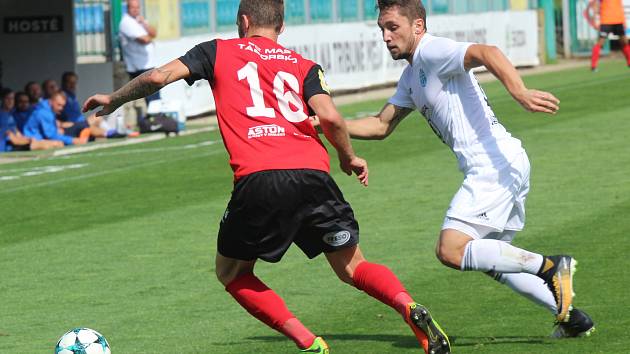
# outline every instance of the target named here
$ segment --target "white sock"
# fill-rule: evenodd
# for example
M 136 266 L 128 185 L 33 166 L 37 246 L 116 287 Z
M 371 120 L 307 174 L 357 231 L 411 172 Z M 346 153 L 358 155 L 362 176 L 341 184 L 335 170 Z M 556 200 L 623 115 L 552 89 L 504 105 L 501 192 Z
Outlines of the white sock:
M 543 256 L 515 247 L 508 243 L 503 241 L 487 239 L 477 239 L 469 242 L 466 246 L 463 258 L 461 264 L 461 270 L 466 271 L 473 270 L 486 272 L 493 271 L 499 273 L 525 273 L 536 274 L 542 265 L 543 260 Z
M 507 274 L 490 272 L 489 275 L 499 282 L 506 285 L 516 292 L 533 302 L 544 307 L 554 315 L 557 313 L 557 305 L 553 295 L 542 279 L 534 275 L 525 273 L 511 273 Z

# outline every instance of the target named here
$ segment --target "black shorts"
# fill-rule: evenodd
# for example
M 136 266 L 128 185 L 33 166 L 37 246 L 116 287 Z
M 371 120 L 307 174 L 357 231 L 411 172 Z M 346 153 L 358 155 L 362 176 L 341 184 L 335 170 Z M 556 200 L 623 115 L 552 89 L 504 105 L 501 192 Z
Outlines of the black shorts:
M 610 33 L 622 37 L 620 36 L 625 36 L 625 28 L 623 24 L 611 24 L 607 25 L 604 24 L 600 25 L 600 30 L 599 34 L 600 38 L 607 38 Z
M 83 129 L 88 128 L 89 128 L 89 124 L 85 120 L 81 120 L 83 121 L 75 122 L 71 127 L 67 128 L 64 128 L 64 135 L 70 136 L 73 137 L 79 137 L 80 134 Z
M 240 179 L 235 185 L 231 198 L 220 225 L 217 245 L 218 253 L 224 256 L 241 260 L 261 259 L 270 262 L 279 262 L 292 243 L 296 244 L 309 258 L 313 258 L 323 252 L 328 253 L 358 244 L 359 238 L 359 228 L 351 207 L 345 200 L 334 180 L 326 172 L 315 170 L 270 170 L 253 173 Z
M 13 145 L 13 144 L 9 142 L 9 146 L 10 144 L 12 149 L 11 151 L 29 151 L 30 149 L 30 144 L 20 145 Z

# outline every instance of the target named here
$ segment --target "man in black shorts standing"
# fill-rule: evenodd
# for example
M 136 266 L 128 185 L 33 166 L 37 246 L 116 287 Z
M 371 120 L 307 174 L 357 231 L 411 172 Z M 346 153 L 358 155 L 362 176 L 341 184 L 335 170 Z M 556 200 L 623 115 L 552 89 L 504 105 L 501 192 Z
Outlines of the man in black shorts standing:
M 327 139 L 337 151 L 341 169 L 350 176 L 354 172 L 362 185 L 368 185 L 368 169 L 365 161 L 354 154 L 344 121 L 333 104 L 320 66 L 279 45 L 277 39 L 283 28 L 284 5 L 282 0 L 241 0 L 237 21 L 240 39 L 218 40 L 200 43 L 183 56 L 163 66 L 144 73 L 111 95 L 94 95 L 85 102 L 83 111 L 105 106 L 97 115 L 109 114 L 125 102 L 152 94 L 167 84 L 184 78 L 191 85 L 198 79 L 209 79 L 216 104 L 219 126 L 230 160 L 235 182 L 233 194 L 220 224 L 216 261 L 216 274 L 228 293 L 254 317 L 293 340 L 302 352 L 329 353 L 328 345 L 307 328 L 289 311 L 281 297 L 255 276 L 253 270 L 258 259 L 278 263 L 293 242 L 311 259 L 323 252 L 330 265 L 341 280 L 361 290 L 398 311 L 412 329 L 426 353 L 450 353 L 450 345 L 446 336 L 425 308 L 414 301 L 397 278 L 387 267 L 366 261 L 359 247 L 359 228 L 350 206 L 329 174 L 329 156 L 308 117 L 313 114 L 319 116 L 321 127 Z
M 598 69 L 598 61 L 600 56 L 600 52 L 602 47 L 608 38 L 610 34 L 616 35 L 619 39 L 619 46 L 626 59 L 628 67 L 630 67 L 630 47 L 626 35 L 626 22 L 622 0 L 590 0 L 584 14 L 591 26 L 599 31 L 599 37 L 597 43 L 592 47 L 591 66 L 591 70 L 595 73 Z M 599 24 L 597 22 L 595 14 L 599 14 Z

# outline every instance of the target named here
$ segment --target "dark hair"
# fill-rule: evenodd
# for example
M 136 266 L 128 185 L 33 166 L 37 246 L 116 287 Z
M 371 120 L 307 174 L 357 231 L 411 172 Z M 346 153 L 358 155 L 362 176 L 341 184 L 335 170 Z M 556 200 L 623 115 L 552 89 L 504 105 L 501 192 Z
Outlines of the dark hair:
M 253 27 L 273 27 L 279 33 L 284 23 L 284 0 L 241 0 L 237 15 L 238 16 L 237 23 L 240 22 L 241 15 L 246 15 L 251 23 Z
M 18 98 L 22 96 L 24 96 L 28 98 L 29 98 L 28 94 L 26 92 L 22 91 L 19 91 L 15 93 L 16 103 L 18 99 Z
M 62 83 L 66 81 L 69 77 L 77 77 L 78 79 L 78 75 L 74 72 L 70 71 L 67 71 L 63 73 L 61 79 Z
M 26 85 L 25 84 L 24 91 L 28 91 L 28 88 L 33 85 L 37 84 L 38 86 L 38 83 L 34 81 L 29 81 Z
M 0 100 L 3 100 L 5 97 L 6 96 L 14 92 L 13 90 L 7 87 L 5 87 L 0 89 Z
M 45 87 L 47 83 L 54 82 L 56 84 L 57 84 L 55 80 L 53 79 L 45 79 L 41 84 L 42 88 Z
M 422 19 L 425 23 L 426 28 L 426 10 L 421 0 L 377 0 L 376 8 L 380 11 L 386 10 L 394 7 L 398 7 L 400 14 L 408 18 L 412 22 L 417 19 Z

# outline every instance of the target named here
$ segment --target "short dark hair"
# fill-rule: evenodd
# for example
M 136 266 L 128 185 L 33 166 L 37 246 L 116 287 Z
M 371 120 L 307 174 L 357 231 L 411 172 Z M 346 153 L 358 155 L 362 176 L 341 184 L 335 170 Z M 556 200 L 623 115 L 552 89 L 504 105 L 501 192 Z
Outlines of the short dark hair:
M 5 87 L 0 89 L 0 100 L 3 100 L 5 97 L 6 96 L 14 92 L 13 90 L 7 87 Z
M 406 17 L 412 22 L 417 19 L 422 19 L 425 23 L 426 28 L 426 10 L 421 0 L 377 0 L 376 8 L 380 11 L 386 10 L 394 7 L 398 7 L 401 14 Z
M 67 71 L 63 73 L 61 78 L 62 82 L 62 83 L 66 81 L 69 77 L 77 77 L 78 79 L 78 76 L 75 72 L 71 71 Z
M 267 28 L 272 27 L 279 33 L 282 28 L 284 21 L 284 0 L 241 0 L 237 15 L 238 16 L 237 23 L 239 22 L 242 15 L 246 15 L 249 19 L 253 27 L 262 27 Z
M 38 83 L 34 81 L 30 81 L 25 84 L 24 91 L 28 91 L 29 87 L 33 85 L 38 85 Z
M 47 83 L 54 82 L 56 85 L 56 81 L 53 79 L 45 79 L 41 84 L 42 88 L 46 86 Z
M 18 99 L 22 96 L 28 97 L 27 98 L 27 99 L 29 98 L 28 94 L 26 92 L 22 91 L 19 91 L 15 93 L 16 103 Z

